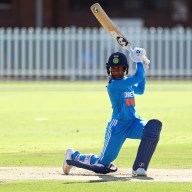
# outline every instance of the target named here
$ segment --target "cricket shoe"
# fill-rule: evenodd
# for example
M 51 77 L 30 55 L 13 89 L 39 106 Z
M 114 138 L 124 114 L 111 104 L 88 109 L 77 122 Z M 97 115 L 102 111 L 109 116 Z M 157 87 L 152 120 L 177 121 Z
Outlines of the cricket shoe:
M 146 177 L 147 175 L 147 171 L 143 168 L 139 168 L 136 170 L 132 170 L 132 176 L 135 177 L 139 176 Z
M 73 150 L 69 148 L 69 150 L 68 148 L 65 154 L 63 165 L 63 170 L 64 174 L 69 174 L 70 171 L 73 166 L 72 165 L 68 165 L 66 161 L 67 160 L 72 160 L 72 155 L 74 154 L 74 150 Z

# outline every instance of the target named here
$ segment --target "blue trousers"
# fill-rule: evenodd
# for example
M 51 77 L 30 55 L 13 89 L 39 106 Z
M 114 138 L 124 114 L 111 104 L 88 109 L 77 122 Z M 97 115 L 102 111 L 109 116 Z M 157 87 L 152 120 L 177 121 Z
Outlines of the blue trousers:
M 113 161 L 116 159 L 123 144 L 127 138 L 136 139 L 141 139 L 143 132 L 144 126 L 146 125 L 147 121 L 145 121 L 139 118 L 136 118 L 131 121 L 118 121 L 120 120 L 113 119 L 109 122 L 106 129 L 104 145 L 103 149 L 100 156 L 99 155 L 99 160 L 98 162 L 106 166 L 107 166 Z
M 74 159 L 84 162 L 88 159 L 90 164 L 95 164 L 93 163 L 97 162 L 104 165 L 108 167 L 112 161 L 116 159 L 123 144 L 127 138 L 136 139 L 141 139 L 141 138 L 143 134 L 143 130 L 147 122 L 139 118 L 136 118 L 130 121 L 121 121 L 114 119 L 111 120 L 108 124 L 106 130 L 105 136 L 103 149 L 100 155 L 101 156 L 97 156 L 92 154 L 86 155 L 88 154 L 80 154 L 79 150 L 74 153 L 73 158 Z

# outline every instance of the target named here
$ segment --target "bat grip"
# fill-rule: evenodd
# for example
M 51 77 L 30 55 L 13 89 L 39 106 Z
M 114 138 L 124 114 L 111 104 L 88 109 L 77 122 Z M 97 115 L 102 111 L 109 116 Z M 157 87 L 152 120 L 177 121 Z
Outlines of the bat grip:
M 133 50 L 131 46 L 127 47 L 127 49 L 129 52 L 129 53 L 133 52 Z

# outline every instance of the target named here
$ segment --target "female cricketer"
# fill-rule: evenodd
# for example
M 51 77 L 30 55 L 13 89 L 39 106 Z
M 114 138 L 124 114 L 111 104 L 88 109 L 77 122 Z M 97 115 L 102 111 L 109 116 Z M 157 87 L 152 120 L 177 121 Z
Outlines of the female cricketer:
M 73 149 L 67 149 L 63 164 L 63 170 L 65 174 L 68 174 L 73 166 L 90 170 L 99 173 L 105 174 L 117 171 L 117 167 L 112 162 L 116 159 L 123 144 L 127 138 L 134 139 L 141 139 L 135 160 L 133 164 L 132 171 L 132 176 L 146 176 L 149 163 L 156 148 L 160 135 L 162 124 L 159 120 L 155 119 L 147 121 L 143 120 L 135 111 L 135 94 L 143 95 L 145 88 L 145 70 L 149 65 L 144 62 L 146 59 L 146 53 L 144 49 L 140 48 L 135 48 L 131 54 L 130 52 L 130 57 L 136 64 L 136 71 L 134 75 L 130 77 L 127 77 L 129 67 L 126 56 L 122 53 L 118 52 L 114 53 L 110 56 L 106 65 L 107 73 L 109 76 L 109 81 L 107 87 L 107 89 L 113 110 L 111 119 L 108 124 L 106 130 L 103 149 L 99 156 L 92 154 L 82 154 L 78 151 L 74 151 Z

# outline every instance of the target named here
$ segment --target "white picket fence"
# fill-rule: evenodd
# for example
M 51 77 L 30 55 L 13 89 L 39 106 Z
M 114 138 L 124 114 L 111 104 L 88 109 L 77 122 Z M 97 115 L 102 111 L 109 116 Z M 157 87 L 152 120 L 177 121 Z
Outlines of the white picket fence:
M 119 51 L 124 52 L 128 57 L 129 53 L 121 49 L 117 44 L 103 29 L 91 28 L 60 28 L 56 29 L 24 28 L 20 29 L 16 28 L 13 29 L 9 28 L 8 29 L 0 28 L 0 79 L 67 79 L 71 80 L 86 79 L 92 79 L 94 80 L 106 77 L 105 63 L 112 52 Z M 132 43 L 133 47 L 137 46 L 146 48 L 148 57 L 151 61 L 150 69 L 147 73 L 148 78 L 157 78 L 161 79 L 168 78 L 192 78 L 192 29 L 177 28 L 173 29 L 155 28 L 127 28 L 121 29 L 123 33 Z M 130 74 L 134 73 L 135 69 L 134 65 L 129 59 L 130 67 Z

